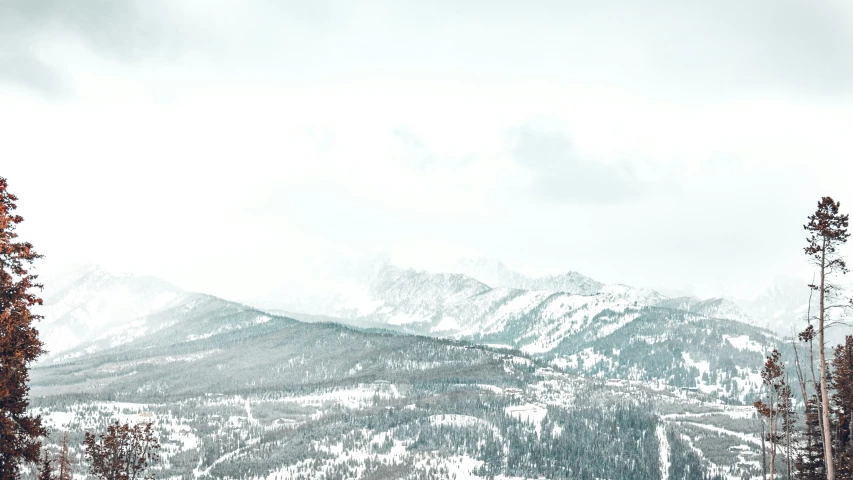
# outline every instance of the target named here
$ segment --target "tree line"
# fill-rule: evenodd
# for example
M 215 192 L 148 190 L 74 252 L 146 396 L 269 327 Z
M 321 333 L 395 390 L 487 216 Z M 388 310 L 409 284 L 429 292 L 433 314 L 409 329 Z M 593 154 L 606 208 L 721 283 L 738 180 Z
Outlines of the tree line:
M 30 273 L 34 261 L 41 258 L 30 243 L 17 240 L 16 228 L 24 219 L 15 213 L 17 197 L 7 191 L 7 180 L 0 176 L 0 479 L 19 479 L 23 463 L 38 464 L 38 480 L 72 480 L 72 467 L 67 434 L 63 438 L 58 458 L 52 459 L 42 449 L 42 440 L 48 433 L 39 416 L 29 413 L 29 364 L 45 352 L 34 323 L 42 318 L 31 309 L 43 302 L 34 291 L 42 288 L 37 275 Z M 90 473 L 97 478 L 104 480 L 134 480 L 154 477 L 147 472 L 159 459 L 159 443 L 152 429 L 152 423 L 131 425 L 114 422 L 101 434 L 86 433 L 84 445 Z
M 803 250 L 817 270 L 817 281 L 812 281 L 807 318 L 808 326 L 791 339 L 794 358 L 786 364 L 777 348 L 766 357 L 761 374 L 765 393 L 754 405 L 761 419 L 762 464 L 763 476 L 772 480 L 781 475 L 776 468 L 782 464 L 785 478 L 812 480 L 853 480 L 853 336 L 848 335 L 842 344 L 835 346 L 828 359 L 825 336 L 828 327 L 844 324 L 845 314 L 853 310 L 853 298 L 845 300 L 843 291 L 834 281 L 837 276 L 846 274 L 849 270 L 840 249 L 848 240 L 849 215 L 840 213 L 840 202 L 824 196 L 804 227 L 808 233 L 807 244 Z M 815 293 L 817 297 L 817 311 L 812 315 L 811 307 Z M 797 394 L 802 404 L 795 408 Z M 790 378 L 792 370 L 796 381 Z

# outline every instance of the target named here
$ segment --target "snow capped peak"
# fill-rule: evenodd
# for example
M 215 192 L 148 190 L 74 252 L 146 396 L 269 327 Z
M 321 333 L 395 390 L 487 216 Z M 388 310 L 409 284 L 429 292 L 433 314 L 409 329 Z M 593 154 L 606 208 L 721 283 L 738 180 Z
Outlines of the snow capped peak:
M 185 298 L 187 293 L 165 281 L 152 277 L 124 273 L 116 274 L 94 264 L 65 269 L 39 279 L 45 284 L 44 304 L 38 311 L 44 318 L 41 329 L 47 350 L 52 354 L 61 352 L 94 338 L 104 332 L 175 305 Z
M 569 271 L 563 274 L 549 275 L 537 278 L 533 278 L 511 270 L 500 260 L 482 257 L 474 259 L 466 258 L 458 261 L 454 269 L 456 271 L 477 279 L 493 287 L 503 287 L 527 290 L 562 292 L 574 294 L 589 295 L 599 293 L 604 285 L 575 271 Z

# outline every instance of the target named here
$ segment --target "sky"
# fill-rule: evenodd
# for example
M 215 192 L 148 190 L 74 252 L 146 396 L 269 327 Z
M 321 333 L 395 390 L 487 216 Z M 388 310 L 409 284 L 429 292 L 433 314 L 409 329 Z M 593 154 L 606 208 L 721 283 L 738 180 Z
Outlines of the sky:
M 131 0 L 124 2 L 40 0 L 0 1 L 0 172 L 19 199 L 20 233 L 44 255 L 42 269 L 61 263 L 98 263 L 113 269 L 160 276 L 182 287 L 235 299 L 271 297 L 322 288 L 333 263 L 382 252 L 402 266 L 447 271 L 460 257 L 490 257 L 531 276 L 575 270 L 599 280 L 701 295 L 755 296 L 780 274 L 812 278 L 804 256 L 806 218 L 825 194 L 853 206 L 853 4 L 844 0 L 666 1 L 413 1 Z

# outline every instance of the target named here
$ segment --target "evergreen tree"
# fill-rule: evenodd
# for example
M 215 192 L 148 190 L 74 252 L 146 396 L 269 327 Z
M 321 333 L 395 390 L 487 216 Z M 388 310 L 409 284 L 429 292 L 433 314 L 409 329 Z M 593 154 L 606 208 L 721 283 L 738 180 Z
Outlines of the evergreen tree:
M 820 418 L 819 409 L 820 401 L 817 396 L 814 396 L 807 401 L 805 408 L 805 428 L 803 433 L 804 443 L 796 462 L 797 478 L 804 480 L 820 480 L 825 478 L 825 467 L 823 442 L 823 438 L 820 426 Z
M 831 378 L 831 384 L 834 391 L 832 398 L 832 405 L 836 420 L 834 426 L 835 439 L 833 447 L 836 459 L 836 478 L 840 480 L 848 480 L 853 479 L 853 336 L 847 336 L 844 344 L 836 346 L 832 363 L 833 370 Z
M 825 330 L 826 326 L 827 297 L 831 297 L 838 289 L 828 281 L 828 276 L 834 273 L 847 273 L 846 263 L 839 253 L 838 248 L 845 243 L 849 237 L 847 231 L 850 216 L 839 214 L 840 202 L 835 201 L 830 197 L 822 197 L 815 214 L 808 217 L 809 222 L 803 227 L 811 234 L 807 239 L 808 244 L 804 249 L 806 254 L 819 269 L 819 284 L 810 286 L 819 294 L 818 326 L 820 367 L 820 386 L 822 406 L 821 410 L 826 471 L 826 480 L 836 480 L 832 449 L 832 439 L 829 412 L 828 374 L 825 350 Z
M 17 197 L 8 192 L 6 179 L 0 176 L 0 478 L 7 479 L 18 478 L 21 462 L 38 462 L 41 448 L 40 438 L 48 433 L 41 423 L 41 418 L 28 414 L 29 372 L 28 365 L 42 353 L 42 344 L 33 325 L 41 317 L 31 312 L 31 308 L 43 302 L 31 290 L 42 287 L 36 283 L 37 276 L 27 273 L 30 266 L 38 257 L 30 243 L 17 241 L 16 226 L 23 221 L 22 217 L 14 214 Z
M 90 473 L 101 480 L 123 480 L 154 479 L 154 474 L 145 475 L 149 468 L 159 461 L 159 442 L 154 432 L 152 423 L 138 424 L 131 427 L 128 423 L 122 424 L 116 421 L 108 426 L 107 432 L 96 435 L 86 431 L 84 442 Z
M 52 462 L 48 457 L 47 453 L 44 451 L 42 460 L 40 464 L 39 472 L 38 476 L 38 480 L 54 480 Z
M 779 418 L 781 414 L 779 407 L 781 403 L 780 398 L 785 391 L 784 370 L 781 361 L 781 353 L 775 349 L 767 356 L 764 368 L 760 373 L 767 392 L 767 401 L 760 399 L 754 403 L 755 408 L 762 417 L 767 419 L 768 430 L 765 435 L 770 444 L 769 449 L 769 479 L 774 480 L 777 446 L 784 437 L 779 431 Z M 791 389 L 787 389 L 789 398 Z
M 786 376 L 777 390 L 778 394 L 777 408 L 780 416 L 782 429 L 780 433 L 780 439 L 784 449 L 786 472 L 786 478 L 791 479 L 794 467 L 793 463 L 794 451 L 796 447 L 795 431 L 796 427 L 796 412 L 794 408 L 793 395 L 791 386 Z
M 58 475 L 57 480 L 72 480 L 72 468 L 73 462 L 69 455 L 68 434 L 66 431 L 63 435 L 58 462 Z

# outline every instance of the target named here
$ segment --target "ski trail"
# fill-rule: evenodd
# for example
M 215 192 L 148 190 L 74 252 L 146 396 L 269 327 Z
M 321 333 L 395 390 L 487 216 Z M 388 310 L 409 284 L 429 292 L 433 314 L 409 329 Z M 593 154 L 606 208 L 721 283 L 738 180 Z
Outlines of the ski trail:
M 745 442 L 760 446 L 761 442 L 760 439 L 755 436 L 722 428 L 700 423 L 687 421 L 682 421 L 680 423 L 697 427 L 714 432 L 731 436 L 738 438 Z
M 656 435 L 659 441 L 659 450 L 661 470 L 661 480 L 669 480 L 670 459 L 669 458 L 670 448 L 666 434 L 666 429 L 662 423 L 656 427 Z
M 247 414 L 247 418 L 250 424 L 255 424 L 256 422 L 251 412 L 251 407 L 249 398 L 247 397 L 245 400 L 245 409 Z
M 198 466 L 193 472 L 193 475 L 197 478 L 210 475 L 210 471 L 217 465 L 222 462 L 230 459 L 244 451 L 254 446 L 259 440 L 257 437 L 256 439 L 252 439 L 246 442 L 244 446 L 232 451 L 225 454 L 213 462 L 208 468 L 201 472 Z

